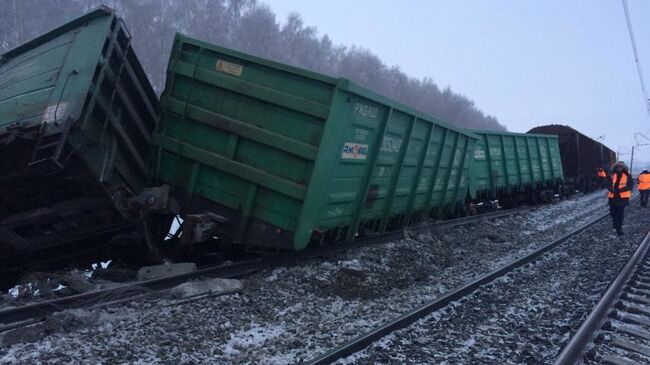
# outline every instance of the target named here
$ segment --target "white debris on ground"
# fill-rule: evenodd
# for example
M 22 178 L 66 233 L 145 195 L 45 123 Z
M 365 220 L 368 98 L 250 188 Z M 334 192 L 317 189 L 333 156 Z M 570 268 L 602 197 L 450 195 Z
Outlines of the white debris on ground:
M 138 302 L 92 311 L 100 314 L 103 322 L 65 333 L 55 333 L 37 342 L 0 348 L 0 362 L 23 361 L 31 363 L 52 361 L 106 363 L 135 362 L 152 363 L 277 364 L 297 363 L 314 357 L 326 350 L 432 299 L 475 276 L 486 272 L 511 259 L 550 241 L 605 210 L 605 199 L 600 191 L 510 216 L 419 235 L 407 240 L 358 248 L 329 259 L 314 260 L 298 266 L 263 271 L 248 278 L 239 293 L 179 303 L 172 298 Z
M 8 290 L 5 295 L 0 294 L 0 309 L 8 307 L 82 293 L 111 286 L 115 286 L 122 282 L 130 281 L 136 278 L 135 272 L 127 267 L 113 264 L 112 259 L 105 262 L 94 263 L 86 269 L 73 268 L 52 272 L 32 272 L 22 278 L 18 284 Z

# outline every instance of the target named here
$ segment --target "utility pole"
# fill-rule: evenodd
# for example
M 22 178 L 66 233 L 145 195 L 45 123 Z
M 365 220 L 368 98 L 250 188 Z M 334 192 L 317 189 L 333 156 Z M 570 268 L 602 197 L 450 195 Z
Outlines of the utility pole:
M 629 171 L 632 175 L 632 171 L 634 159 L 634 153 L 635 147 L 639 145 L 638 144 L 636 145 L 632 145 L 631 149 L 627 147 L 623 146 L 619 146 L 617 154 L 617 161 L 622 161 L 621 156 L 621 148 L 624 148 L 629 151 L 630 151 L 631 156 L 630 157 Z M 625 152 L 626 156 L 628 152 Z
M 603 146 L 602 141 L 600 147 L 601 163 L 601 168 L 604 168 L 604 159 L 603 150 Z
M 600 146 L 600 152 L 601 162 L 600 167 L 604 168 L 604 150 L 603 152 L 604 147 L 603 143 L 606 136 L 604 135 L 600 135 L 596 140 L 599 142 Z
M 650 143 L 646 142 L 647 143 L 642 143 L 636 138 L 639 136 L 643 137 L 646 141 L 650 141 L 650 138 L 646 137 L 644 134 L 640 133 L 635 133 L 635 140 L 636 142 L 635 147 L 639 147 L 650 146 Z M 642 171 L 645 166 L 644 165 L 641 169 Z M 632 155 L 632 160 L 633 158 L 633 153 Z M 635 149 L 631 150 L 634 151 L 634 150 Z M 632 162 L 633 164 L 633 161 Z
M 634 176 L 633 175 L 633 170 L 634 152 L 635 147 L 633 144 L 631 152 L 630 170 L 630 175 Z

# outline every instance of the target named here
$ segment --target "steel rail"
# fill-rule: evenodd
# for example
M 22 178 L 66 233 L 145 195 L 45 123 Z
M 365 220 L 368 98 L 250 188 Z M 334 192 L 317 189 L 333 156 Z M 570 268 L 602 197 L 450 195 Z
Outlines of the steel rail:
M 142 292 L 168 289 L 188 281 L 207 277 L 238 278 L 259 270 L 283 266 L 292 266 L 308 259 L 330 256 L 355 248 L 398 240 L 406 237 L 405 232 L 420 232 L 469 224 L 485 219 L 493 219 L 518 213 L 528 208 L 519 208 L 482 214 L 445 221 L 429 222 L 397 231 L 393 231 L 378 235 L 372 235 L 360 237 L 353 242 L 321 247 L 297 252 L 286 253 L 274 256 L 265 256 L 237 262 L 232 264 L 206 267 L 193 272 L 143 281 L 133 282 L 113 287 L 15 307 L 0 310 L 0 324 L 10 324 L 23 321 L 38 319 L 43 320 L 47 315 L 68 309 L 92 306 L 100 303 L 107 298 L 123 297 L 130 295 L 142 294 Z
M 633 276 L 641 262 L 646 256 L 650 247 L 650 230 L 645 236 L 642 242 L 625 266 L 610 285 L 602 297 L 562 351 L 554 363 L 556 365 L 574 365 L 582 359 L 587 350 L 587 346 L 594 340 L 596 334 L 608 320 L 610 315 L 624 292 L 627 285 Z
M 531 207 L 526 207 L 522 207 L 498 211 L 485 213 L 476 215 L 434 222 L 433 227 L 436 229 L 461 226 L 466 224 L 470 224 L 478 220 L 483 219 L 489 219 L 503 217 L 512 215 L 530 210 Z
M 347 342 L 304 364 L 317 365 L 328 364 L 362 350 L 384 337 L 396 331 L 407 327 L 425 316 L 443 308 L 452 302 L 457 301 L 469 295 L 482 286 L 518 268 L 536 260 L 541 256 L 580 233 L 597 224 L 609 216 L 609 214 L 604 214 L 546 245 L 529 254 L 493 271 L 477 277 L 470 282 L 463 285 L 442 296 L 423 305 L 401 316 Z

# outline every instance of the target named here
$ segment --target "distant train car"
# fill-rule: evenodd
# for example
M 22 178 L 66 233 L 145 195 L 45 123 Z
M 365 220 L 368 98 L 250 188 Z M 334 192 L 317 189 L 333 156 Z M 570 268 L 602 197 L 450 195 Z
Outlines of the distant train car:
M 604 145 L 588 137 L 576 130 L 568 126 L 552 124 L 533 128 L 527 133 L 534 133 L 556 135 L 559 139 L 560 152 L 565 180 L 566 187 L 573 191 L 589 192 L 598 189 L 599 183 L 596 174 L 597 168 L 603 167 L 607 172 L 611 164 L 616 161 L 616 153 Z
M 470 194 L 475 202 L 482 202 L 498 200 L 500 205 L 508 207 L 515 206 L 522 203 L 534 204 L 538 202 L 548 202 L 561 192 L 563 184 L 563 175 L 558 138 L 554 136 L 535 134 L 483 131 L 473 130 L 480 138 L 476 146 L 471 172 Z
M 211 235 L 210 227 L 222 225 L 226 240 L 249 246 L 291 250 L 303 249 L 311 242 L 352 241 L 358 234 L 396 230 L 432 216 L 442 216 L 464 207 L 476 134 L 448 125 L 433 117 L 422 114 L 342 79 L 337 79 L 255 57 L 182 36 L 177 34 L 171 55 L 165 90 L 161 99 L 161 124 L 154 140 L 159 149 L 156 175 L 160 182 L 171 185 L 174 197 L 182 208 L 183 225 L 181 238 L 194 235 L 196 242 Z

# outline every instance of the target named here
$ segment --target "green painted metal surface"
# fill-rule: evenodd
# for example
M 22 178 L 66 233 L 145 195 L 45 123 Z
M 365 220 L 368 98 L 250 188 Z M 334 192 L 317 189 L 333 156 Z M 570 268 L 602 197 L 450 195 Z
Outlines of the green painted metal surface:
M 157 98 L 130 44 L 130 35 L 121 20 L 109 8 L 100 8 L 89 13 L 0 56 L 0 141 L 4 142 L 3 153 L 11 150 L 13 144 L 23 147 L 9 168 L 4 158 L 0 165 L 18 175 L 30 174 L 29 169 L 37 165 L 51 163 L 62 170 L 74 158 L 80 158 L 90 179 L 100 183 L 107 191 L 122 188 L 135 192 L 144 186 L 150 172 L 151 155 L 149 149 L 151 135 L 157 126 L 158 110 Z
M 473 155 L 474 160 L 471 170 L 471 194 L 492 197 L 496 196 L 498 192 L 507 190 L 516 191 L 553 185 L 562 181 L 563 177 L 558 140 L 556 136 L 536 134 L 497 132 L 472 131 L 480 137 Z
M 454 128 L 432 117 L 417 112 L 342 79 L 333 78 L 262 59 L 177 35 L 169 63 L 166 87 L 161 100 L 161 123 L 154 140 L 159 150 L 156 175 L 161 182 L 171 184 L 187 214 L 214 209 L 232 220 L 241 243 L 302 250 L 314 237 L 314 232 L 351 241 L 360 230 L 379 232 L 400 227 L 431 215 L 442 214 L 463 203 L 467 193 L 469 170 L 477 137 L 469 132 Z M 288 240 L 286 245 L 280 245 L 280 235 Z

